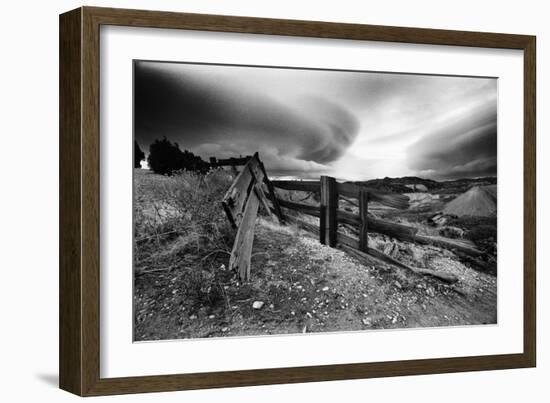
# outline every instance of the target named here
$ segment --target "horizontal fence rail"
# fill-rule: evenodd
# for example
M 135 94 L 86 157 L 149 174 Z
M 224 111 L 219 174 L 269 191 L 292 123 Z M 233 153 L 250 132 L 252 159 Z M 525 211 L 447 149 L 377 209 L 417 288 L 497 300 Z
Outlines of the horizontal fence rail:
M 336 182 L 334 178 L 327 177 L 335 186 L 330 190 L 333 194 L 327 196 L 327 200 L 333 200 L 334 206 L 328 206 L 321 196 L 321 206 L 313 206 L 277 198 L 280 206 L 308 215 L 320 218 L 320 223 L 318 227 L 293 217 L 293 221 L 304 227 L 315 227 L 315 233 L 320 235 L 321 242 L 329 244 L 328 239 L 332 236 L 334 240 L 333 244 L 339 242 L 359 250 L 368 251 L 367 232 L 383 234 L 402 241 L 433 245 L 453 250 L 457 252 L 471 256 L 478 256 L 484 254 L 469 241 L 453 239 L 437 236 L 419 235 L 416 227 L 392 222 L 368 216 L 368 202 L 373 201 L 394 208 L 403 209 L 408 207 L 408 196 L 383 192 L 356 184 Z M 273 186 L 280 189 L 318 193 L 322 195 L 324 186 L 322 181 L 301 181 L 281 180 L 271 181 Z M 337 202 L 338 197 L 359 208 L 359 214 L 338 209 Z M 338 224 L 348 224 L 360 238 L 352 238 L 337 231 Z M 335 216 L 335 220 L 327 216 L 327 209 L 332 209 Z M 365 200 L 361 203 L 361 194 L 365 194 Z M 334 221 L 332 227 L 328 224 L 330 220 Z M 327 235 L 326 231 L 330 234 L 336 233 L 336 235 Z
M 367 192 L 371 201 L 380 203 L 380 204 L 398 209 L 406 209 L 409 205 L 407 196 L 385 192 L 360 185 L 349 183 L 340 183 L 336 182 L 336 191 L 341 196 L 358 199 L 361 192 Z M 276 180 L 271 182 L 275 187 L 287 190 L 290 190 L 321 193 L 321 185 L 320 181 L 302 181 Z
M 273 186 L 281 189 L 290 190 L 313 192 L 319 193 L 321 187 L 319 181 L 292 181 L 278 180 L 274 180 L 270 182 L 274 185 Z
M 318 206 L 314 206 L 301 203 L 294 202 L 278 198 L 277 199 L 280 206 L 286 208 L 298 211 L 304 214 L 320 218 L 321 212 L 321 208 Z
M 370 201 L 377 202 L 384 205 L 398 209 L 406 209 L 409 205 L 409 198 L 403 195 L 384 192 L 357 184 L 347 183 L 336 183 L 336 192 L 340 195 L 352 198 L 359 198 L 360 192 L 367 192 L 369 195 Z

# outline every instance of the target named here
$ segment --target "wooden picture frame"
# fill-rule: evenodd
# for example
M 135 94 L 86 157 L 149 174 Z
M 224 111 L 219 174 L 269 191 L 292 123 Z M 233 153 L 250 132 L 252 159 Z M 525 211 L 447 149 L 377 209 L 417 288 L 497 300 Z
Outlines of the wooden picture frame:
M 165 391 L 380 377 L 533 367 L 536 363 L 536 289 L 535 285 L 536 225 L 535 215 L 536 191 L 535 132 L 536 94 L 536 42 L 534 36 L 366 25 L 177 13 L 168 12 L 81 7 L 60 16 L 60 329 L 60 388 L 78 395 L 86 396 Z M 524 241 L 523 294 L 524 298 L 523 353 L 511 354 L 332 365 L 116 378 L 100 378 L 99 256 L 100 234 L 99 110 L 100 30 L 101 25 L 110 25 L 311 37 L 524 50 Z

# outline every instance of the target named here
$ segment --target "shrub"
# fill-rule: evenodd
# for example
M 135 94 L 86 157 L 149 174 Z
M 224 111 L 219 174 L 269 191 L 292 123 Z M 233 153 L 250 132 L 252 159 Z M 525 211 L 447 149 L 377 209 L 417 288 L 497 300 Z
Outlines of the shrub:
M 156 173 L 163 175 L 173 175 L 176 171 L 185 170 L 206 173 L 209 168 L 209 164 L 204 161 L 198 156 L 187 150 L 182 151 L 177 143 L 172 143 L 166 137 L 154 141 L 150 146 L 150 150 L 148 158 L 149 167 Z
M 134 230 L 136 266 L 145 266 L 171 264 L 182 257 L 203 256 L 215 250 L 230 250 L 234 235 L 220 203 L 232 180 L 231 175 L 223 170 L 214 170 L 204 174 L 187 171 L 175 171 L 172 176 L 159 176 L 147 171 L 141 172 L 135 178 Z

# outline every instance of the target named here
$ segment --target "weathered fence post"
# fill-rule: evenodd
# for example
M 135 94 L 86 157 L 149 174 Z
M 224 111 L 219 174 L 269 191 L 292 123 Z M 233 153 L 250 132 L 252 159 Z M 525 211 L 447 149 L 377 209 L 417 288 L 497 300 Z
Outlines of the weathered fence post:
M 337 218 L 336 216 L 338 201 L 336 189 L 336 182 L 333 177 L 325 176 L 321 176 L 320 184 L 321 202 L 320 237 L 320 243 L 333 247 L 336 243 Z
M 362 251 L 367 252 L 368 250 L 368 193 L 362 190 L 359 194 L 359 211 L 361 222 L 360 230 L 359 235 L 359 249 Z

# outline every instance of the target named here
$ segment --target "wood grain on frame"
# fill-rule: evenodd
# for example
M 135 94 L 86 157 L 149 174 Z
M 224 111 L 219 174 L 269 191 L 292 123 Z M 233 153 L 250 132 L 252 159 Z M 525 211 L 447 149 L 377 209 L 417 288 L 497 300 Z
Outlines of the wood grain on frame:
M 83 396 L 287 383 L 334 380 L 531 367 L 536 364 L 535 257 L 536 165 L 535 161 L 536 47 L 535 36 L 393 27 L 366 25 L 177 13 L 152 11 L 83 7 L 60 15 L 60 323 L 60 388 Z M 99 31 L 100 25 L 113 25 L 296 36 L 495 48 L 520 49 L 524 51 L 524 328 L 524 353 L 516 354 L 334 365 L 120 378 L 100 378 L 99 257 L 100 234 L 99 229 Z

